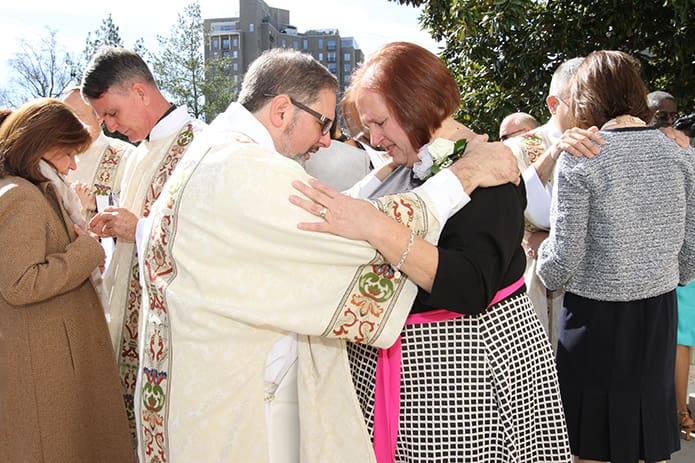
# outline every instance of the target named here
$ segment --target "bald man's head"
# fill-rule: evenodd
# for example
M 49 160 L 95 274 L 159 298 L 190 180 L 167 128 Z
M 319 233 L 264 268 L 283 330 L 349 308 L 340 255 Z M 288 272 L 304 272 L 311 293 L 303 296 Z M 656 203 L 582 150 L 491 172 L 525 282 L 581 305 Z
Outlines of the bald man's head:
M 94 108 L 83 99 L 80 93 L 79 87 L 75 87 L 65 91 L 62 97 L 62 101 L 73 109 L 79 118 L 88 128 L 92 141 L 96 140 L 102 132 L 102 121 L 95 112 Z

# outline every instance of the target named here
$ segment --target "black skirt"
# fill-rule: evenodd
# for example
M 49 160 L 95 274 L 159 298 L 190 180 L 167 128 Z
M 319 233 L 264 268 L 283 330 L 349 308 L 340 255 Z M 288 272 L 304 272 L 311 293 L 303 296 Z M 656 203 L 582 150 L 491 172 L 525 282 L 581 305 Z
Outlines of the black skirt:
M 671 454 L 680 449 L 674 379 L 677 320 L 676 290 L 662 295 L 632 302 L 609 302 L 592 300 L 566 292 L 559 323 L 557 361 L 560 384 L 567 422 L 572 453 L 580 458 L 618 463 L 633 463 L 641 459 L 650 462 L 670 459 Z

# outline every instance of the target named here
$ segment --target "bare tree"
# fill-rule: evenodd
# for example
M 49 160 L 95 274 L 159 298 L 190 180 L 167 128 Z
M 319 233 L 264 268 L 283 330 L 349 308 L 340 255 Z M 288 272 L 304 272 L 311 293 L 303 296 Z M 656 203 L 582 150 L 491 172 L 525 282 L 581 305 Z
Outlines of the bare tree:
M 16 102 L 11 93 L 8 89 L 2 88 L 4 89 L 0 89 L 0 109 L 7 108 L 14 108 L 18 106 L 17 102 Z
M 22 100 L 39 97 L 58 97 L 70 85 L 76 83 L 76 73 L 75 60 L 56 40 L 57 31 L 47 27 L 47 33 L 40 38 L 37 44 L 25 39 L 19 40 L 20 51 L 16 52 L 13 57 L 8 60 L 9 65 L 19 74 L 10 80 L 20 90 L 15 92 Z

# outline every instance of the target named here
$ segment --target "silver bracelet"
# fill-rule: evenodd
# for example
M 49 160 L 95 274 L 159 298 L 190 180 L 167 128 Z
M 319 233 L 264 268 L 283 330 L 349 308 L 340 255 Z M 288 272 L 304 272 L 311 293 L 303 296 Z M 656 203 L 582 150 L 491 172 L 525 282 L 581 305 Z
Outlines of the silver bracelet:
M 405 249 L 403 252 L 399 261 L 393 268 L 395 273 L 395 277 L 397 280 L 401 278 L 401 273 L 400 269 L 404 264 L 408 256 L 414 242 L 415 235 L 416 235 L 415 231 L 411 228 L 410 233 L 409 240 Z

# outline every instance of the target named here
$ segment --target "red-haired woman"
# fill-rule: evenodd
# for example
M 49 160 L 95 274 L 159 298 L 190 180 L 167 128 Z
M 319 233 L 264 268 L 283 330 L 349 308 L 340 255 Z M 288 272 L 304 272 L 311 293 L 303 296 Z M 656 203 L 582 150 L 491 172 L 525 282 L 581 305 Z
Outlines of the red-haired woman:
M 301 226 L 306 229 L 330 232 L 351 238 L 366 239 L 421 288 L 399 342 L 384 351 L 351 342 L 348 348 L 353 379 L 379 462 L 513 462 L 569 462 L 570 455 L 552 348 L 526 293 L 524 283 L 525 255 L 521 246 L 526 200 L 524 185 L 509 184 L 475 190 L 470 196 L 470 203 L 449 218 L 436 247 L 414 236 L 408 229 L 368 206 L 364 206 L 316 183 L 316 190 L 301 188 L 328 210 L 325 223 Z M 372 145 L 384 147 L 393 162 L 354 188 L 362 195 L 373 197 L 412 189 L 444 164 L 443 160 L 461 146 L 436 138 L 471 138 L 475 135 L 452 119 L 460 98 L 456 81 L 440 59 L 421 47 L 408 43 L 392 43 L 377 51 L 356 73 L 344 98 L 343 112 L 352 131 L 367 131 Z M 305 204 L 306 209 L 315 213 L 316 205 Z

